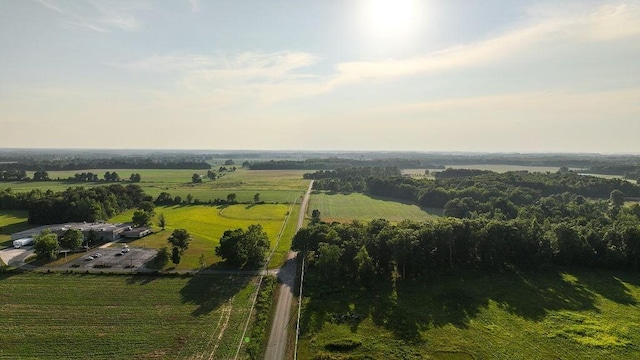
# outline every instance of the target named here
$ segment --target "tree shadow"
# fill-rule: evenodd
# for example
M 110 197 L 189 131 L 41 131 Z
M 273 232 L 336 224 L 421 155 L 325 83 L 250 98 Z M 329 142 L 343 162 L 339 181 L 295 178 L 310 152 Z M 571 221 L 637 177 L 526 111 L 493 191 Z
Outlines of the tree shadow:
M 601 271 L 597 273 L 581 271 L 574 271 L 570 273 L 576 277 L 579 282 L 584 284 L 590 290 L 598 294 L 607 299 L 622 305 L 637 305 L 637 300 L 632 296 L 631 292 L 623 282 L 630 282 L 625 280 L 621 280 L 619 273 L 611 271 Z M 623 274 L 622 278 L 625 278 Z
M 197 305 L 197 307 L 192 313 L 193 316 L 197 316 L 207 314 L 215 310 L 245 288 L 253 278 L 252 276 L 238 275 L 213 275 L 201 274 L 191 278 L 185 286 L 180 291 L 183 303 Z
M 143 286 L 148 284 L 152 282 L 157 279 L 158 279 L 159 275 L 144 275 L 141 274 L 137 275 L 131 276 L 127 278 L 126 283 L 129 285 L 139 285 Z
M 376 325 L 388 329 L 396 338 L 409 342 L 422 342 L 420 332 L 435 327 L 453 326 L 462 329 L 468 328 L 471 321 L 493 304 L 512 314 L 531 321 L 540 321 L 552 311 L 564 310 L 575 311 L 600 311 L 596 305 L 596 293 L 608 293 L 608 298 L 615 299 L 620 303 L 633 304 L 631 295 L 620 289 L 626 289 L 619 279 L 611 276 L 602 278 L 606 285 L 599 289 L 596 281 L 578 279 L 574 276 L 561 271 L 545 271 L 526 273 L 515 271 L 506 271 L 502 273 L 487 273 L 476 271 L 465 271 L 456 273 L 427 278 L 378 282 L 373 289 L 357 289 L 347 286 L 330 289 L 325 284 L 311 288 L 305 286 L 307 302 L 301 321 L 302 334 L 312 334 L 320 331 L 326 322 L 335 322 L 335 314 L 357 314 L 346 321 L 352 332 L 357 332 L 360 323 L 368 318 Z M 603 277 L 594 272 L 596 280 Z M 315 280 L 310 276 L 310 282 Z

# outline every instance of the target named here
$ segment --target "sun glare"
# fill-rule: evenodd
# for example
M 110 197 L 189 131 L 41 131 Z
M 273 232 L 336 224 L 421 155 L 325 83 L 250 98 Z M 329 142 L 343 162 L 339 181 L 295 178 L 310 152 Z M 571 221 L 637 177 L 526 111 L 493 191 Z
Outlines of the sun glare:
M 364 12 L 368 30 L 369 32 L 377 37 L 390 38 L 401 38 L 409 35 L 415 24 L 416 4 L 416 0 L 366 0 L 364 3 Z

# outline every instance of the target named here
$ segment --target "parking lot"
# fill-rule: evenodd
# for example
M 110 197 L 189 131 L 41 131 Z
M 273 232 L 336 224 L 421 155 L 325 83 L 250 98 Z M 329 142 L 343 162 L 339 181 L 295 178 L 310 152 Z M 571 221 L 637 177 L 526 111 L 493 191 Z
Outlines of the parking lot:
M 32 246 L 26 246 L 18 249 L 12 248 L 14 247 L 9 247 L 0 251 L 0 259 L 6 264 L 12 265 L 16 264 L 20 264 L 25 258 L 34 253 Z
M 81 257 L 66 264 L 62 267 L 77 268 L 115 269 L 137 269 L 142 267 L 154 257 L 156 253 L 156 249 L 128 248 L 130 250 L 123 253 L 123 248 L 105 248 L 93 250 L 88 252 Z

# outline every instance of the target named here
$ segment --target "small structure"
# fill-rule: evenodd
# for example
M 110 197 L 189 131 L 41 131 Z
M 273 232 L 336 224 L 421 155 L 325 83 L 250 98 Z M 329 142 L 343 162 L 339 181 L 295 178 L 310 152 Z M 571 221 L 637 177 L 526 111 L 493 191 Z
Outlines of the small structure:
M 34 237 L 38 235 L 47 229 L 54 233 L 60 237 L 64 235 L 68 230 L 77 229 L 81 231 L 85 239 L 88 237 L 89 232 L 93 231 L 97 240 L 104 241 L 113 241 L 123 237 L 122 233 L 127 230 L 132 228 L 125 224 L 113 224 L 100 222 L 90 223 L 83 222 L 85 223 L 70 223 L 46 225 L 15 233 L 10 236 L 12 240 Z
M 129 230 L 123 232 L 123 237 L 128 238 L 141 238 L 148 235 L 152 233 L 151 229 L 144 227 L 140 227 L 142 228 L 133 228 Z
M 34 239 L 30 237 L 29 238 L 25 238 L 19 239 L 13 241 L 13 245 L 15 249 L 18 249 L 24 246 L 32 245 L 34 243 Z

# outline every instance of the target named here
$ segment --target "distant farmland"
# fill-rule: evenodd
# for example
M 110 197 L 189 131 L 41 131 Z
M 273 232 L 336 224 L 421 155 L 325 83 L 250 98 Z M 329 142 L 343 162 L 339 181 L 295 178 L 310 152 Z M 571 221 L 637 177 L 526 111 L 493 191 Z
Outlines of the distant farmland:
M 318 209 L 321 214 L 321 220 L 329 222 L 333 221 L 346 222 L 353 220 L 369 221 L 373 219 L 382 218 L 395 222 L 401 221 L 405 219 L 420 221 L 426 220 L 440 215 L 441 210 L 433 209 L 422 209 L 416 205 L 402 203 L 397 201 L 384 199 L 374 198 L 358 193 L 353 193 L 348 195 L 340 194 L 331 195 L 324 193 L 312 194 L 308 210 L 309 214 L 313 209 Z

